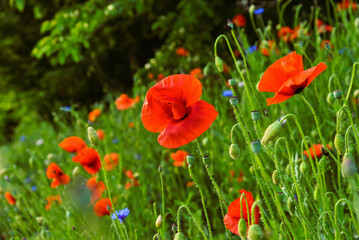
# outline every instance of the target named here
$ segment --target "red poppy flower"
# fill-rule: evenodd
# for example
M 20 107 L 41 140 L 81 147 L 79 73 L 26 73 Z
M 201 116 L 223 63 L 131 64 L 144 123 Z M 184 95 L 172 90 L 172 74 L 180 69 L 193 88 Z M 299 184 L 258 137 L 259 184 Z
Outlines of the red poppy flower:
M 69 183 L 70 179 L 70 177 L 64 173 L 56 163 L 52 162 L 53 163 L 50 163 L 47 169 L 46 175 L 48 179 L 53 179 L 51 186 L 52 188 L 56 188 L 59 186 L 57 185 L 63 184 L 65 185 Z
M 191 75 L 197 78 L 197 79 L 201 79 L 205 76 L 202 74 L 202 72 L 201 68 L 194 68 L 194 69 L 190 71 L 190 75 Z
M 125 184 L 125 189 L 128 189 L 134 186 L 139 186 L 140 184 L 136 177 L 134 175 L 131 170 L 127 170 L 126 172 L 126 176 L 131 180 Z
M 111 153 L 104 156 L 104 168 L 108 171 L 109 171 L 113 169 L 117 166 L 118 166 L 119 160 L 119 155 L 116 153 Z
M 343 2 L 337 4 L 337 11 L 341 11 L 346 9 L 353 8 L 353 10 L 356 10 L 357 8 L 357 4 L 353 3 L 353 1 L 345 0 L 341 1 Z
M 322 20 L 318 19 L 317 19 L 316 23 L 318 32 L 321 33 L 327 32 L 331 32 L 333 27 L 329 25 L 326 25 Z
M 248 192 L 243 189 L 238 192 L 240 193 L 244 193 L 245 197 L 242 198 L 242 202 L 240 201 L 240 197 L 232 202 L 229 206 L 228 208 L 228 212 L 225 216 L 224 221 L 224 223 L 228 230 L 237 235 L 239 235 L 238 228 L 239 220 L 242 218 L 246 221 L 247 225 L 248 229 L 249 228 L 248 221 L 248 215 L 250 223 L 252 223 L 252 215 L 251 211 L 254 201 L 253 197 L 251 192 Z M 257 206 L 256 206 L 254 211 L 254 220 L 255 224 L 259 224 L 260 216 L 261 216 L 259 207 Z M 247 210 L 246 199 L 248 204 L 249 214 L 248 214 Z M 242 207 L 242 216 L 241 213 L 241 205 Z
M 96 108 L 97 109 L 95 109 L 89 113 L 89 117 L 88 118 L 91 122 L 95 121 L 97 117 L 101 115 L 101 110 Z
M 159 144 L 168 148 L 177 148 L 191 142 L 205 132 L 216 118 L 218 113 L 212 105 L 204 101 L 199 99 L 202 93 L 202 86 L 199 80 L 190 75 L 184 74 L 172 75 L 164 79 L 148 90 L 142 110 L 141 118 L 145 128 L 152 132 L 160 132 L 158 139 Z
M 95 149 L 89 148 L 85 148 L 81 150 L 80 150 L 77 155 L 72 158 L 73 161 L 76 162 L 80 163 L 89 174 L 94 174 L 98 172 L 100 170 L 101 166 L 101 160 L 99 154 Z
M 101 198 L 102 194 L 106 189 L 105 184 L 101 181 L 97 182 L 96 177 L 97 176 L 94 176 L 89 179 L 86 184 L 87 188 L 91 191 L 91 195 L 90 202 L 91 205 L 95 203 L 97 200 Z
M 9 192 L 6 192 L 5 195 L 6 200 L 7 200 L 10 205 L 15 205 L 16 201 L 15 197 Z
M 130 179 L 134 179 L 134 176 L 131 170 L 127 170 L 126 172 L 126 176 Z
M 50 196 L 46 198 L 47 202 L 48 202 L 45 207 L 45 210 L 49 210 L 51 208 L 52 202 L 57 201 L 57 203 L 61 204 L 62 202 L 61 198 L 57 195 L 53 196 Z
M 275 53 L 278 55 L 279 53 L 279 51 L 277 47 L 276 48 L 276 44 L 273 40 L 270 40 L 266 41 L 266 44 L 262 43 L 260 49 L 261 47 L 261 52 L 263 55 L 268 57 L 269 56 Z
M 75 136 L 70 136 L 72 137 L 65 138 L 62 142 L 58 144 L 60 147 L 68 152 L 73 153 L 79 151 L 87 146 L 85 142 L 79 137 Z
M 183 166 L 183 164 L 186 160 L 188 154 L 187 152 L 182 150 L 178 150 L 176 153 L 171 153 L 170 155 L 171 157 L 174 161 L 173 165 L 177 167 Z
M 245 17 L 241 14 L 239 14 L 235 15 L 232 19 L 232 21 L 235 26 L 244 27 L 246 26 L 246 21 Z
M 184 47 L 180 47 L 176 49 L 176 54 L 179 56 L 188 56 L 189 54 L 189 53 Z
M 323 61 L 316 66 L 311 68 L 304 71 L 302 59 L 302 55 L 297 55 L 296 52 L 293 52 L 278 60 L 274 63 L 266 70 L 261 79 L 258 86 L 259 91 L 266 92 L 271 92 L 276 93 L 273 98 L 268 98 L 267 101 L 268 106 L 272 104 L 280 103 L 301 92 L 322 72 L 327 68 L 327 67 Z
M 104 132 L 102 132 L 104 131 L 100 129 L 96 131 L 97 135 L 100 140 L 103 140 L 105 136 Z
M 137 103 L 139 102 L 139 96 L 138 96 L 133 99 L 127 96 L 129 95 L 126 94 L 121 94 L 119 98 L 116 99 L 116 103 L 115 101 L 118 110 L 124 110 L 128 109 L 132 107 Z
M 314 145 L 309 149 L 309 153 L 308 155 L 308 151 L 305 150 L 303 153 L 305 156 L 309 158 L 309 154 L 310 154 L 311 158 L 314 159 L 316 155 L 317 158 L 321 157 L 323 153 L 322 148 L 322 144 L 316 144 Z M 328 144 L 327 147 L 328 149 L 332 149 L 331 148 Z
M 97 201 L 94 206 L 94 211 L 97 216 L 101 217 L 105 215 L 110 215 L 110 210 L 112 207 L 112 206 L 111 202 L 109 198 L 104 198 Z

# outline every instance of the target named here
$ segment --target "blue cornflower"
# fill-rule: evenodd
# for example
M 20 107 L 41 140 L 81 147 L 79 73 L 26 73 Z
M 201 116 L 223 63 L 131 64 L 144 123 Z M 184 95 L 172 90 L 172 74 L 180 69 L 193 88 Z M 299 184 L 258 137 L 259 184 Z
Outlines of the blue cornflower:
M 31 180 L 28 176 L 25 180 L 25 183 L 29 183 Z
M 136 155 L 134 155 L 136 159 L 141 159 L 142 158 L 141 154 L 137 153 L 134 154 Z
M 263 13 L 264 11 L 264 9 L 262 8 L 258 8 L 260 9 L 256 9 L 254 12 L 255 15 L 258 15 Z
M 19 140 L 21 141 L 25 141 L 26 137 L 23 135 L 21 136 L 20 136 Z
M 229 97 L 233 96 L 233 94 L 231 90 L 224 90 L 222 93 L 223 96 L 225 97 Z
M 253 52 L 257 51 L 257 46 L 255 45 L 251 46 L 250 46 L 248 50 L 249 50 L 249 53 L 253 53 Z
M 345 52 L 346 48 L 344 46 L 343 48 L 339 50 L 339 54 L 343 54 Z
M 64 112 L 70 112 L 71 111 L 71 107 L 69 106 L 64 106 L 59 108 L 61 109 L 60 110 Z
M 116 212 L 112 214 L 111 219 L 119 219 L 120 222 L 123 223 L 124 219 L 129 215 L 130 211 L 128 208 L 124 208 L 124 209 L 118 211 L 114 211 Z
M 37 187 L 36 186 L 32 186 L 31 189 L 32 191 L 36 191 L 37 189 Z
M 113 138 L 112 143 L 115 144 L 119 143 L 119 139 L 117 138 Z

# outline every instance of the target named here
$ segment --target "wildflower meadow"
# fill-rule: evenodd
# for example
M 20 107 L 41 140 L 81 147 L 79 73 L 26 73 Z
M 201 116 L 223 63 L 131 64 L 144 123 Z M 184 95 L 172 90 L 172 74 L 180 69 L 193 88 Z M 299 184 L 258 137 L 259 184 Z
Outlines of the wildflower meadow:
M 163 4 L 158 1 L 54 1 L 10 0 L 0 4 L 5 9 L 0 11 L 0 53 L 0 81 L 1 91 L 0 136 L 0 239 L 120 239 L 129 240 L 154 239 L 163 240 L 206 239 L 246 239 L 251 240 L 276 239 L 359 239 L 359 110 L 359 7 L 357 1 L 348 0 L 298 1 L 283 0 L 271 1 L 233 1 L 232 9 L 223 1 L 185 0 Z M 22 32 L 23 39 L 9 33 Z M 141 60 L 139 52 L 150 56 Z

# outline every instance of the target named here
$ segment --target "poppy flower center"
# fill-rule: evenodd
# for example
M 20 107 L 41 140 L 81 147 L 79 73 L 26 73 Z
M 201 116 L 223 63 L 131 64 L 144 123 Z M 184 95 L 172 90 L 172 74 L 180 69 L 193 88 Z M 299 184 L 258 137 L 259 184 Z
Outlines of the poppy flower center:
M 186 115 L 186 110 L 182 103 L 177 101 L 175 102 L 170 102 L 169 104 L 171 105 L 172 113 L 174 119 L 177 120 L 183 119 Z

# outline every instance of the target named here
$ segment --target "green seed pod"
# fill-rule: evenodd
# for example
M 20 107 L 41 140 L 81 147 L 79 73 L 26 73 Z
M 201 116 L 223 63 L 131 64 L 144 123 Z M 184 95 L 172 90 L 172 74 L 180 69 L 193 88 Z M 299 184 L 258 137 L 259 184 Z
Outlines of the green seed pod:
M 342 91 L 340 90 L 335 90 L 333 93 L 335 98 L 337 99 L 341 99 L 342 97 Z
M 258 154 L 260 152 L 261 148 L 261 142 L 258 140 L 253 141 L 251 143 L 251 147 L 254 154 Z
M 238 97 L 237 96 L 233 96 L 229 98 L 229 100 L 232 106 L 236 106 L 238 103 Z
M 339 133 L 335 135 L 334 144 L 334 145 L 336 149 L 340 155 L 343 155 L 345 151 L 345 140 L 343 136 Z
M 229 150 L 229 155 L 230 155 L 232 159 L 237 160 L 239 159 L 240 155 L 240 150 L 237 144 L 231 144 Z
M 291 215 L 294 215 L 295 211 L 295 206 L 294 202 L 290 196 L 287 200 L 287 206 L 288 210 Z
M 303 161 L 300 165 L 300 171 L 303 175 L 304 174 L 306 173 L 308 169 L 308 165 L 306 161 Z
M 174 240 L 185 240 L 185 237 L 183 233 L 182 232 L 178 232 L 175 236 Z
M 237 83 L 236 79 L 230 79 L 229 78 L 228 83 L 230 86 L 235 86 Z
M 341 167 L 342 165 L 342 175 L 347 178 L 355 177 L 358 171 L 357 167 L 354 160 L 353 155 L 350 153 L 345 153 L 343 157 Z
M 242 239 L 246 239 L 247 231 L 247 227 L 246 222 L 242 217 L 239 221 L 238 228 L 239 234 Z
M 251 112 L 251 116 L 254 121 L 258 121 L 260 118 L 260 111 L 256 110 L 252 111 Z
M 275 170 L 272 175 L 272 180 L 275 185 L 278 185 L 279 184 L 281 180 L 281 175 L 280 177 L 279 171 Z
M 261 229 L 260 226 L 255 224 L 256 225 L 251 225 L 248 231 L 248 240 L 261 240 L 263 238 L 263 234 Z
M 333 93 L 328 93 L 327 97 L 327 101 L 329 104 L 333 104 L 335 102 L 335 98 Z
M 88 127 L 87 131 L 88 135 L 88 138 L 93 145 L 96 146 L 98 145 L 99 141 L 99 139 L 97 135 L 96 130 L 92 127 Z
M 204 76 L 208 76 L 210 71 L 210 65 L 208 64 L 203 68 L 203 72 Z
M 187 156 L 187 162 L 190 168 L 192 165 L 194 160 L 194 156 L 190 154 L 188 155 Z
M 156 228 L 161 228 L 163 221 L 163 219 L 161 215 L 158 215 L 158 217 L 155 224 L 156 226 Z
M 266 144 L 277 136 L 278 136 L 279 133 L 281 128 L 282 128 L 282 124 L 278 121 L 276 121 L 270 125 L 265 131 L 263 137 L 261 141 L 262 145 L 266 145 Z
M 291 167 L 289 163 L 286 167 L 286 171 L 287 175 L 291 175 Z
M 223 62 L 221 58 L 217 56 L 215 58 L 215 65 L 216 65 L 218 70 L 220 71 L 218 72 L 223 72 Z

